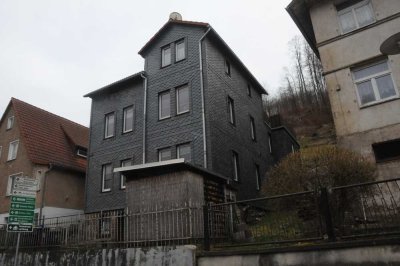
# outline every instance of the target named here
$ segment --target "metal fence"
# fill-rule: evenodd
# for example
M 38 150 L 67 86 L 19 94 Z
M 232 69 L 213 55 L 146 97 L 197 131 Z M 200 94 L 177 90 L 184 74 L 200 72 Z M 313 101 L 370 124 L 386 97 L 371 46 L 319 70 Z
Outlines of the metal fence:
M 304 242 L 344 241 L 348 239 L 375 237 L 400 237 L 400 179 L 387 180 L 297 193 L 256 199 L 201 206 L 184 206 L 135 211 L 122 210 L 44 219 L 35 226 L 33 232 L 21 233 L 20 246 L 27 248 L 38 247 L 115 246 L 124 247 L 177 245 L 184 244 L 203 244 L 205 249 L 231 246 L 256 245 L 267 247 L 285 244 Z M 0 249 L 14 248 L 17 241 L 17 234 L 6 232 L 6 225 L 0 225 Z
M 205 222 L 205 249 L 212 247 L 223 247 L 239 245 L 278 245 L 293 242 L 343 241 L 350 238 L 380 237 L 391 235 L 400 235 L 400 179 L 390 179 L 392 180 L 379 181 L 332 188 L 328 189 L 324 188 L 316 192 L 312 191 L 226 203 L 213 205 L 209 205 L 204 212 Z
M 392 179 L 390 180 L 372 182 L 361 184 L 338 187 L 333 188 L 330 197 L 330 202 L 332 217 L 332 222 L 334 226 L 334 237 L 341 239 L 374 236 L 380 236 L 398 234 L 400 233 L 400 179 Z
M 118 246 L 122 247 L 174 245 L 192 243 L 196 243 L 203 238 L 203 208 L 183 207 L 172 209 L 148 212 L 134 213 L 130 213 L 125 210 L 111 211 L 105 211 L 97 213 L 51 218 L 45 219 L 39 222 L 40 225 L 34 227 L 33 232 L 21 233 L 20 242 L 20 247 L 65 247 L 88 246 Z M 6 232 L 6 225 L 0 225 L 0 248 L 7 248 L 14 247 L 17 242 L 17 233 Z

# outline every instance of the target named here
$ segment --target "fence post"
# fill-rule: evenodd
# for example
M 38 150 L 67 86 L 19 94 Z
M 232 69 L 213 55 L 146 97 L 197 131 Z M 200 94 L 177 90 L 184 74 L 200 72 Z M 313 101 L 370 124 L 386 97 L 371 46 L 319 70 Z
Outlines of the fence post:
M 209 207 L 207 204 L 203 206 L 203 216 L 204 234 L 204 249 L 205 251 L 209 251 L 210 249 L 210 241 L 209 224 Z
M 335 231 L 334 230 L 333 222 L 330 205 L 329 200 L 329 196 L 328 191 L 326 187 L 322 187 L 324 188 L 321 188 L 320 202 L 322 211 L 322 214 L 324 217 L 326 229 L 326 232 L 328 236 L 328 240 L 331 241 L 336 241 Z

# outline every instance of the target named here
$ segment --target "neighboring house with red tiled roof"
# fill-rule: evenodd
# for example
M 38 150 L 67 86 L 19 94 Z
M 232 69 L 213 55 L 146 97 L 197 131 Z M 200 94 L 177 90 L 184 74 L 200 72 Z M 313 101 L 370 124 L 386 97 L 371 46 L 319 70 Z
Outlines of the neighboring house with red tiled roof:
M 26 176 L 37 179 L 40 185 L 37 192 L 35 213 L 43 218 L 83 213 L 84 201 L 85 174 L 87 161 L 86 156 L 89 138 L 89 129 L 76 123 L 14 98 L 12 98 L 0 120 L 0 225 L 7 221 L 12 186 L 15 176 Z

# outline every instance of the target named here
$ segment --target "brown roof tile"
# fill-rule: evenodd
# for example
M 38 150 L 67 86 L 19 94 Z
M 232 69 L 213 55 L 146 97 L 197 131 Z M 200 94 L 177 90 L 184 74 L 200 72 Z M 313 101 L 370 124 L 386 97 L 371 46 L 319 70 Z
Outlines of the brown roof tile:
M 12 98 L 11 102 L 14 109 L 16 119 L 19 125 L 21 134 L 21 138 L 27 150 L 29 158 L 33 163 L 40 164 L 51 164 L 83 172 L 85 172 L 87 160 L 76 155 L 76 147 L 79 146 L 84 148 L 88 148 L 89 136 L 89 129 L 81 125 L 14 98 Z

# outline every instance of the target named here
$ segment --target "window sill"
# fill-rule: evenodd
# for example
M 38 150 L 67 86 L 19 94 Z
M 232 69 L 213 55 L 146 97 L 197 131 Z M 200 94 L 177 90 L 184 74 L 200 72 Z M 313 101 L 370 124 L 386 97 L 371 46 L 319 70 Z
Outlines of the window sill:
M 400 97 L 399 96 L 396 96 L 389 98 L 379 101 L 377 101 L 370 103 L 360 106 L 360 109 L 362 109 L 377 105 L 400 99 Z
M 180 112 L 176 114 L 177 116 L 186 114 L 190 113 L 190 110 L 186 110 L 188 111 Z
M 179 63 L 185 61 L 186 60 L 186 56 L 185 58 L 178 60 L 175 61 L 175 63 Z
M 132 130 L 124 131 L 122 131 L 122 135 L 129 134 L 127 133 L 132 133 L 133 132 L 133 128 Z
M 163 69 L 168 67 L 172 65 L 172 63 L 170 63 L 170 64 L 162 66 L 160 66 L 160 69 Z
M 399 157 L 395 157 L 387 159 L 377 160 L 376 159 L 376 164 L 382 164 L 389 163 L 393 162 L 398 161 L 400 160 L 400 155 Z
M 111 192 L 111 189 L 107 189 L 109 190 L 102 190 L 101 193 L 107 193 Z
M 158 121 L 161 121 L 166 120 L 171 118 L 171 116 L 169 116 L 167 117 L 159 118 Z
M 103 140 L 106 140 L 111 139 L 115 137 L 113 134 L 112 136 L 104 137 Z
M 7 162 L 10 162 L 16 160 L 16 158 L 12 158 L 14 159 L 7 159 Z

